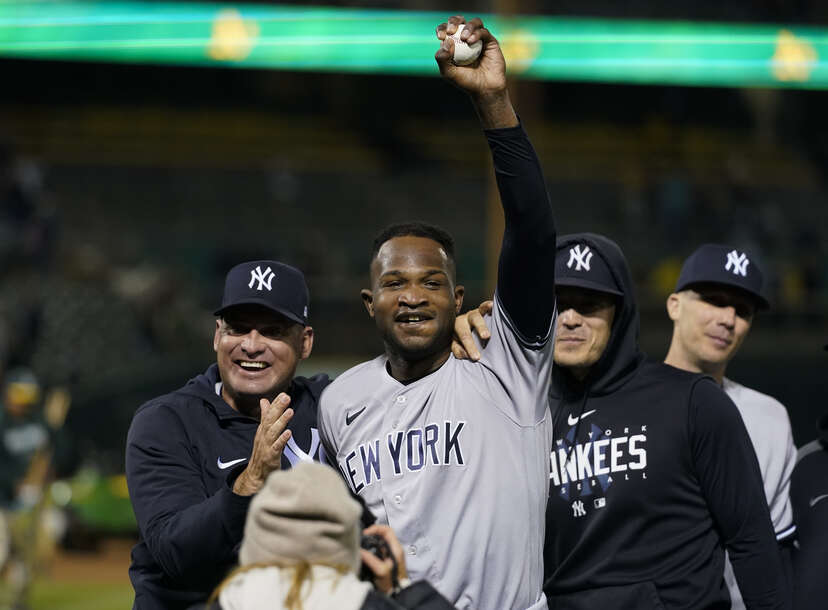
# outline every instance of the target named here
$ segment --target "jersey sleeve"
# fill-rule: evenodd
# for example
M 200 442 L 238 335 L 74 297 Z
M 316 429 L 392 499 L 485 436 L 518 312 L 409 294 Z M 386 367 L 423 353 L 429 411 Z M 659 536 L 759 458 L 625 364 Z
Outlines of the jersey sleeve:
M 743 422 L 735 405 L 711 379 L 704 379 L 695 384 L 690 398 L 689 419 L 690 447 L 694 465 L 703 494 L 727 550 L 741 592 L 747 608 L 790 608 L 790 595 L 771 522 L 759 467 L 753 447 Z
M 555 304 L 554 297 L 554 269 L 556 233 L 552 209 L 538 158 L 523 128 L 521 124 L 512 128 L 487 130 L 486 134 L 492 154 L 495 174 L 504 214 L 505 227 L 498 267 L 497 289 L 502 309 L 507 312 L 516 336 L 524 345 L 539 348 L 548 342 Z
M 548 412 L 548 400 L 554 345 L 551 322 L 548 336 L 538 344 L 527 343 L 505 311 L 498 292 L 496 292 L 492 314 L 486 320 L 491 336 L 481 353 L 480 364 L 493 373 L 499 386 L 491 389 L 491 395 L 502 397 L 495 403 L 513 422 L 523 426 L 532 426 L 543 420 Z
M 773 481 L 766 481 L 766 485 L 770 484 L 773 488 L 773 495 L 769 499 L 769 507 L 777 541 L 781 543 L 793 539 L 796 534 L 796 526 L 793 519 L 793 513 L 790 496 L 790 486 L 791 478 L 796 462 L 797 452 L 794 444 L 790 422 L 787 413 L 783 411 L 783 415 L 777 426 L 781 439 L 777 448 L 780 464 Z
M 168 578 L 184 586 L 219 581 L 228 567 L 235 563 L 239 544 L 242 538 L 247 511 L 251 498 L 234 494 L 229 483 L 212 496 L 207 494 L 197 458 L 191 454 L 183 424 L 171 410 L 157 404 L 138 411 L 128 431 L 126 454 L 126 474 L 130 496 L 140 532 L 151 554 Z
M 317 417 L 317 426 L 319 433 L 321 446 L 324 453 L 324 460 L 326 463 L 339 471 L 339 466 L 337 460 L 338 447 L 337 440 L 341 431 L 336 429 L 334 421 L 332 417 L 332 412 L 335 406 L 332 393 L 332 385 L 328 385 L 322 392 L 319 401 Z

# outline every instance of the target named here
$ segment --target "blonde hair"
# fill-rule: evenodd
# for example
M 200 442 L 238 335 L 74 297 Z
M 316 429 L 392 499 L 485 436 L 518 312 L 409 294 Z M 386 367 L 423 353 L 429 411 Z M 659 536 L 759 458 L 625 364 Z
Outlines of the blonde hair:
M 293 576 L 291 585 L 283 602 L 284 607 L 288 610 L 302 610 L 301 592 L 302 586 L 306 580 L 312 581 L 312 565 L 306 561 L 287 564 L 276 561 L 271 562 L 256 563 L 240 566 L 233 570 L 216 588 L 207 600 L 208 606 L 218 599 L 223 589 L 237 576 L 253 569 L 276 567 L 283 569 L 293 569 Z M 327 565 L 339 572 L 340 576 L 353 571 L 350 567 L 343 565 L 330 565 L 323 563 L 315 563 L 314 565 Z

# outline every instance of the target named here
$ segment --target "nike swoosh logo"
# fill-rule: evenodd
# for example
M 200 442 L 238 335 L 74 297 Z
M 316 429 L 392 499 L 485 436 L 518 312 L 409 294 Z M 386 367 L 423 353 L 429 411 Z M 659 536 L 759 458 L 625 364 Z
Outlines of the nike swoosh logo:
M 828 494 L 825 494 L 818 496 L 810 500 L 809 505 L 811 508 L 815 506 L 818 502 L 826 498 L 828 498 Z
M 226 469 L 232 466 L 247 460 L 247 458 L 241 458 L 229 461 L 230 462 L 222 462 L 220 456 L 217 460 L 217 465 L 219 469 Z
M 351 424 L 357 417 L 365 411 L 367 407 L 363 407 L 362 409 L 353 413 L 346 413 L 346 426 Z
M 572 415 L 569 415 L 567 420 L 569 426 L 573 426 L 577 424 L 579 420 L 585 418 L 595 412 L 597 411 L 594 409 L 583 413 L 583 414 L 578 417 L 573 418 Z

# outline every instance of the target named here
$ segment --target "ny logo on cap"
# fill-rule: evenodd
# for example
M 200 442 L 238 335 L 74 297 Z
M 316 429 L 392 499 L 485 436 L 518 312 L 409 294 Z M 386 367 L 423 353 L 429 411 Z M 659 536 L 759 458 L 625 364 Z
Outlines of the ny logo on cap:
M 261 291 L 264 287 L 270 292 L 272 288 L 271 285 L 272 279 L 276 276 L 268 265 L 264 273 L 258 265 L 255 270 L 251 270 L 251 278 L 248 287 L 253 288 L 254 283 L 258 281 L 258 284 L 256 290 Z
M 593 255 L 588 246 L 585 246 L 583 250 L 581 250 L 580 245 L 576 245 L 570 249 L 570 257 L 566 266 L 571 269 L 574 261 L 576 265 L 575 271 L 579 271 L 583 269 L 590 272 L 590 262 Z
M 731 271 L 735 275 L 747 276 L 747 267 L 750 261 L 746 257 L 745 253 L 738 253 L 735 249 L 727 254 L 727 261 L 725 267 L 725 271 Z

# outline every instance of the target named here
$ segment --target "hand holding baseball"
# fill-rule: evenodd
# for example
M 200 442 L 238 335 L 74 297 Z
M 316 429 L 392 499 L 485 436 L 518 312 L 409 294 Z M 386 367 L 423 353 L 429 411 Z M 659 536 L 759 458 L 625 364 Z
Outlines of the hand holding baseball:
M 506 69 L 504 57 L 496 39 L 484 26 L 478 17 L 466 23 L 463 16 L 453 16 L 436 28 L 436 35 L 442 43 L 435 55 L 441 74 L 455 85 L 473 95 L 485 95 L 505 91 L 506 87 Z M 472 48 L 479 42 L 483 44 L 479 58 L 466 65 L 459 65 L 455 61 L 455 42 L 452 36 L 462 27 L 459 38 Z
M 506 68 L 504 56 L 496 39 L 484 26 L 478 17 L 466 23 L 463 16 L 454 16 L 438 26 L 436 32 L 438 39 L 442 41 L 440 48 L 435 55 L 441 74 L 444 78 L 469 94 L 475 106 L 483 127 L 488 129 L 513 127 L 518 125 L 518 120 L 510 101 L 506 85 Z M 458 65 L 454 60 L 455 43 L 452 37 L 462 24 L 460 38 L 471 46 L 482 43 L 482 52 L 478 58 L 467 65 Z
M 282 453 L 291 436 L 291 431 L 287 429 L 287 425 L 292 417 L 294 411 L 288 407 L 291 398 L 285 393 L 281 393 L 271 402 L 266 399 L 260 400 L 261 412 L 260 423 L 255 436 L 252 453 L 246 468 L 237 478 L 232 490 L 239 495 L 252 495 L 259 491 L 270 473 L 281 468 L 281 461 Z

